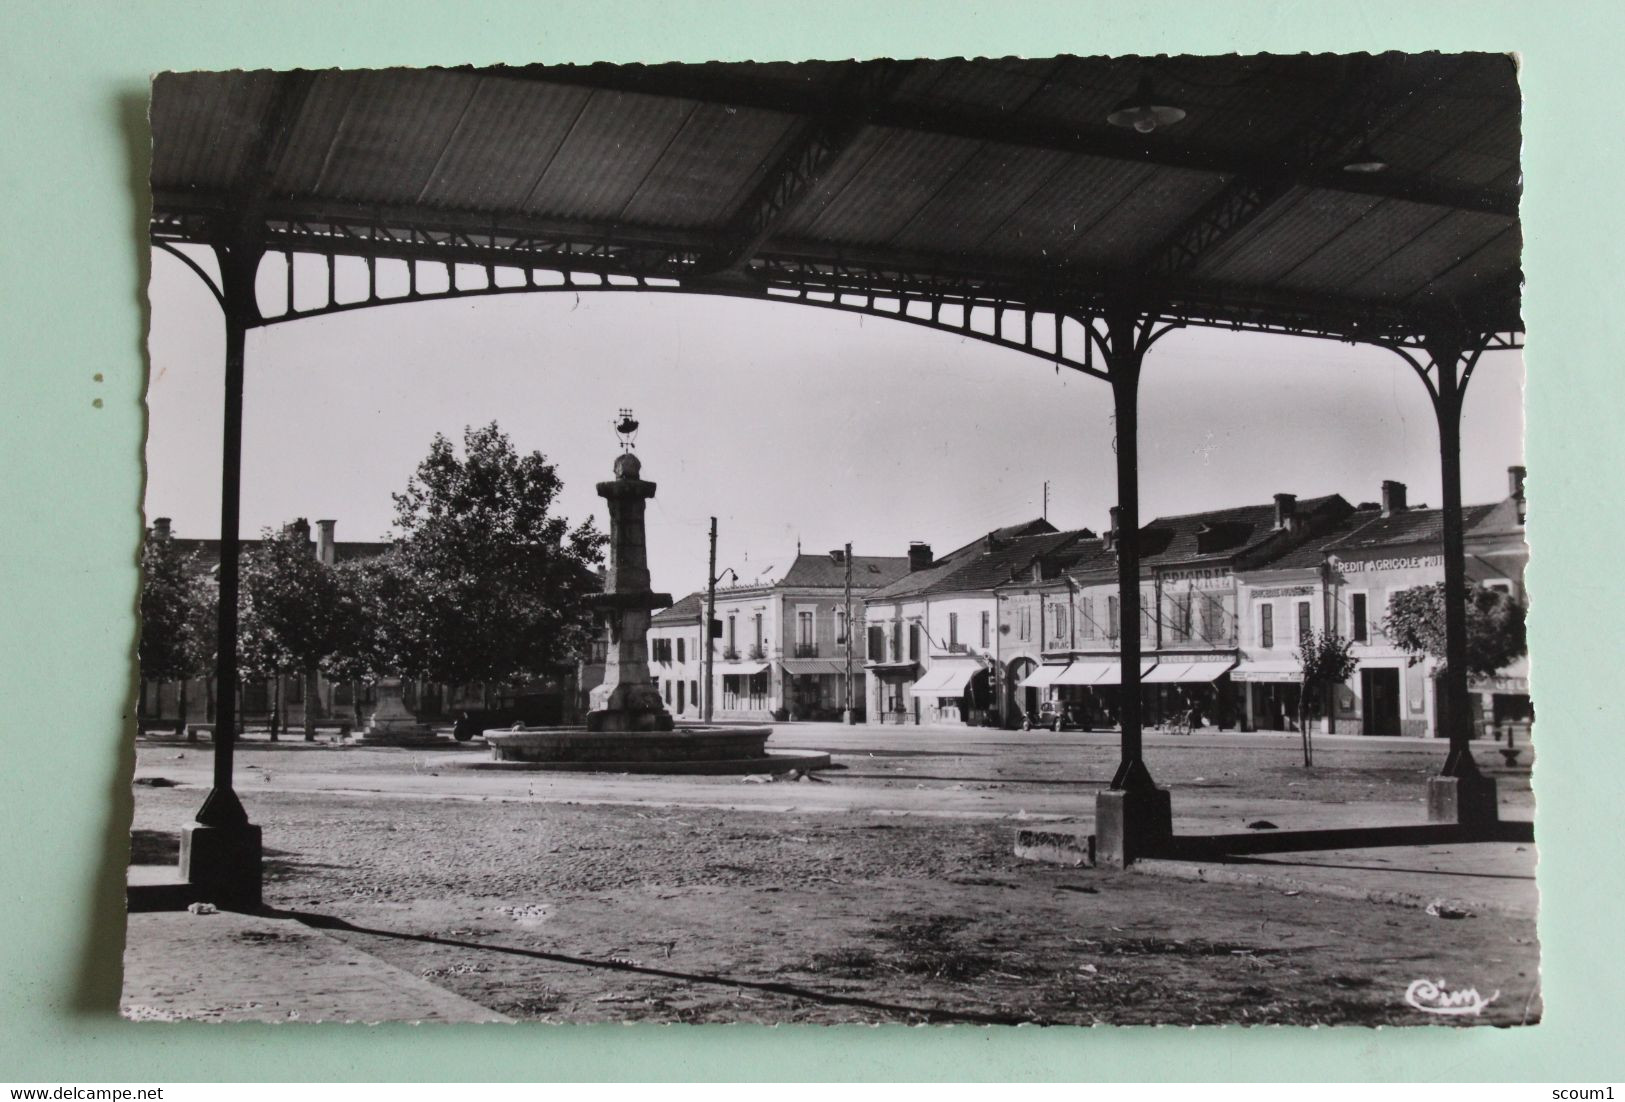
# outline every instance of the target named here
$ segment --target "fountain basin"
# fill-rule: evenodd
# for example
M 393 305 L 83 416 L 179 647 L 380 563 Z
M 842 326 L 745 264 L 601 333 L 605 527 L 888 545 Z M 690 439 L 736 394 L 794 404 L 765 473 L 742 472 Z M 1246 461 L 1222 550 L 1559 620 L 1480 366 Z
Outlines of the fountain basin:
M 468 760 L 460 764 L 467 768 L 648 773 L 732 774 L 767 773 L 830 768 L 828 753 L 797 750 L 767 751 L 765 744 L 773 730 L 768 727 L 687 727 L 670 731 L 642 732 L 591 731 L 582 726 L 487 730 L 483 736 L 493 752 L 489 761 Z

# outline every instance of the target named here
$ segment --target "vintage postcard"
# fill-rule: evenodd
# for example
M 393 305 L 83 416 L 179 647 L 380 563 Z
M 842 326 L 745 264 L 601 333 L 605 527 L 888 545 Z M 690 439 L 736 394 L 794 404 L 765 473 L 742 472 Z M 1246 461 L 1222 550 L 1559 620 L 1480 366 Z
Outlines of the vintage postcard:
M 1522 113 L 1516 59 L 1500 54 L 1089 57 L 163 73 L 152 82 L 150 412 L 132 858 L 123 1014 L 140 1020 L 1513 1026 L 1541 1018 L 1528 664 L 1520 219 Z

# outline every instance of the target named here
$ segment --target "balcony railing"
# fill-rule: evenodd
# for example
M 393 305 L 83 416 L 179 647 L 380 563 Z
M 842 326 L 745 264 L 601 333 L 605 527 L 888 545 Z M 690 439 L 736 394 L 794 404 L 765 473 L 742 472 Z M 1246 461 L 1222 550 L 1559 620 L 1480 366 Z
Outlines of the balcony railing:
M 818 657 L 819 651 L 819 646 L 815 643 L 798 643 L 794 649 L 794 654 L 796 658 L 813 658 Z
M 749 651 L 749 656 L 750 660 L 757 661 L 765 660 L 767 656 L 765 647 L 759 643 L 751 647 Z
M 740 657 L 740 653 L 734 648 L 730 647 L 724 649 L 722 653 L 723 659 L 729 661 L 737 661 Z

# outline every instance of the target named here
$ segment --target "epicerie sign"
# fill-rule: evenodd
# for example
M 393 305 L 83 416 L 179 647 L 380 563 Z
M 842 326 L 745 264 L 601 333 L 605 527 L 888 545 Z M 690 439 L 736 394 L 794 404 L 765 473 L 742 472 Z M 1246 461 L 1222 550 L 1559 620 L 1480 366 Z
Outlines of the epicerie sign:
M 1442 555 L 1427 555 L 1365 560 L 1339 560 L 1336 564 L 1343 574 L 1441 568 L 1444 560 Z
M 1197 588 L 1219 587 L 1230 583 L 1232 571 L 1228 566 L 1163 571 L 1159 576 L 1164 583 L 1188 582 Z

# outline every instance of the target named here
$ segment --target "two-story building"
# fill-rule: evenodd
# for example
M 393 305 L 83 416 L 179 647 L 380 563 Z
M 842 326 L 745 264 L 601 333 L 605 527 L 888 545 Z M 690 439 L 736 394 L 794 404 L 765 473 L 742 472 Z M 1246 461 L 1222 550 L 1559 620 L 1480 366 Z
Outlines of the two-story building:
M 865 595 L 907 573 L 909 558 L 854 555 L 850 566 L 851 598 L 850 614 L 846 600 L 848 569 L 844 548 L 824 554 L 799 553 L 778 581 L 717 589 L 714 615 L 719 634 L 713 641 L 713 719 L 837 720 L 846 706 L 848 638 L 850 642 L 854 711 L 864 709 L 863 672 L 868 653 L 863 628 Z M 673 683 L 671 707 L 682 697 L 687 709 L 677 715 L 698 714 L 697 692 L 704 673 L 699 629 L 703 614 L 703 595 L 695 594 L 653 618 L 650 637 L 652 674 Z
M 652 615 L 647 637 L 649 648 L 649 669 L 668 711 L 678 720 L 694 720 L 700 718 L 702 706 L 701 687 L 704 676 L 704 659 L 702 626 L 704 594 L 693 593 Z
M 1436 660 L 1404 652 L 1387 636 L 1384 626 L 1389 600 L 1397 593 L 1443 580 L 1443 511 L 1408 505 L 1406 486 L 1396 481 L 1383 482 L 1380 503 L 1363 504 L 1320 539 L 1255 564 L 1240 577 L 1244 660 L 1231 676 L 1246 688 L 1242 700 L 1247 723 L 1257 729 L 1295 730 L 1302 674 L 1296 650 L 1311 631 L 1331 630 L 1350 640 L 1357 667 L 1348 682 L 1332 690 L 1329 701 L 1310 700 L 1310 712 L 1320 729 L 1377 735 L 1430 737 L 1437 732 Z M 1523 469 L 1511 468 L 1509 496 L 1499 503 L 1463 507 L 1468 581 L 1504 591 L 1524 601 L 1523 571 L 1529 554 L 1523 535 Z M 1530 712 L 1526 658 L 1494 677 L 1473 681 L 1478 723 L 1527 721 Z
M 1059 533 L 1046 520 L 1040 519 L 996 530 L 935 560 L 922 544 L 914 547 L 915 567 L 907 577 L 872 594 L 867 604 L 872 650 L 877 656 L 868 666 L 871 723 L 904 722 L 919 724 L 995 723 L 1005 711 L 1000 702 L 1005 692 L 1000 650 L 998 585 L 1017 577 L 1054 576 L 1070 547 L 1094 535 L 1086 530 Z
M 1336 494 L 1299 502 L 1293 494 L 1277 494 L 1273 503 L 1157 518 L 1140 529 L 1140 636 L 1144 714 L 1151 723 L 1195 708 L 1207 723 L 1230 727 L 1237 722 L 1237 701 L 1230 674 L 1244 658 L 1239 649 L 1237 572 L 1332 530 L 1353 509 Z M 1120 616 L 1115 528 L 1102 539 L 1082 542 L 1072 549 L 1072 562 L 1055 580 L 1022 579 L 1000 587 L 1000 623 L 1012 716 L 1033 714 L 1045 698 L 1068 706 L 1079 723 L 1104 726 L 1115 724 L 1121 675 L 1119 643 L 1125 626 Z

